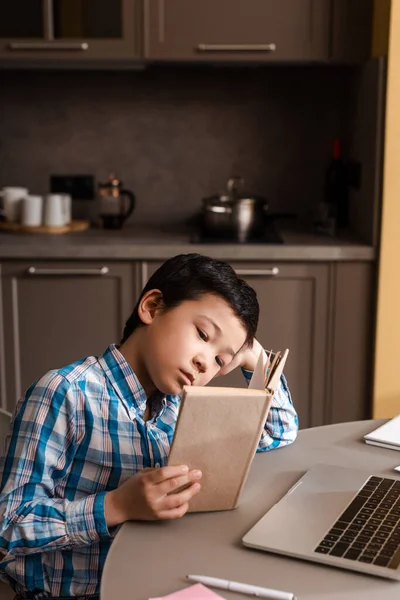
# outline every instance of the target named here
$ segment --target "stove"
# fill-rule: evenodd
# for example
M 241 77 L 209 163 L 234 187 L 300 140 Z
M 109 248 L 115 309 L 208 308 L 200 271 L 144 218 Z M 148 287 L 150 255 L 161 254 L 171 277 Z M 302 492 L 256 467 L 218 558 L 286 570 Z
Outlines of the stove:
M 222 238 L 210 237 L 199 231 L 194 231 L 190 237 L 190 243 L 197 244 L 239 244 L 243 245 L 266 244 L 282 244 L 283 240 L 274 227 L 267 227 L 263 235 L 253 239 L 242 242 L 234 238 Z

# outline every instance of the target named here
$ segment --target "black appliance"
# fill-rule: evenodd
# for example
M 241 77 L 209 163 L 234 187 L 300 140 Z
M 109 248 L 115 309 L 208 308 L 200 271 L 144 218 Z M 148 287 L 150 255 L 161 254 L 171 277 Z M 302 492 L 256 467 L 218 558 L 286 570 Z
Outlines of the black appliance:
M 220 238 L 207 236 L 200 231 L 193 232 L 190 237 L 190 242 L 196 244 L 239 244 L 243 245 L 266 244 L 282 244 L 283 240 L 280 235 L 276 232 L 275 228 L 266 228 L 262 236 L 241 242 L 236 238 Z
M 265 225 L 260 236 L 253 237 L 244 241 L 240 241 L 237 237 L 230 237 L 226 235 L 215 236 L 211 236 L 207 233 L 206 229 L 202 227 L 202 222 L 201 218 L 193 219 L 190 223 L 191 229 L 190 242 L 200 244 L 239 244 L 243 245 L 266 244 L 284 244 L 283 240 L 277 229 L 275 221 L 279 219 L 296 219 L 297 215 L 281 213 L 275 213 L 277 214 L 272 214 L 266 218 Z

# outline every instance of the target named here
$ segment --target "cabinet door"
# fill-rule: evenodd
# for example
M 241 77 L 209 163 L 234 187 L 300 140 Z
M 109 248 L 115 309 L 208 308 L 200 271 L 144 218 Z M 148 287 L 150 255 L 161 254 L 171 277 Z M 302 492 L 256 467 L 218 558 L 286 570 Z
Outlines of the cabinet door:
M 4 335 L 5 321 L 5 316 L 3 308 L 3 283 L 2 274 L 4 269 L 2 264 L 0 264 L 0 409 L 6 410 L 6 375 L 5 352 L 5 339 Z
M 252 263 L 232 263 L 238 274 L 256 290 L 260 306 L 260 317 L 257 337 L 266 349 L 280 350 L 289 348 L 290 352 L 287 361 L 285 372 L 298 414 L 301 428 L 324 424 L 326 387 L 326 361 L 328 344 L 329 266 L 324 264 Z M 224 377 L 213 380 L 211 385 L 243 387 L 244 379 L 241 372 L 237 370 Z M 149 263 L 146 275 L 150 276 L 160 263 Z
M 4 342 L 5 353 L 6 396 L 3 400 L 3 407 L 11 411 L 16 401 L 29 385 L 49 369 L 59 368 L 87 355 L 100 355 L 110 343 L 117 342 L 121 339 L 124 323 L 132 312 L 136 298 L 135 265 L 116 263 L 107 264 L 74 262 L 65 263 L 55 262 L 41 263 L 17 262 L 3 264 L 2 273 Z
M 44 20 L 44 7 L 43 0 L 14 0 L 11 2 L 2 2 L 0 5 L 0 39 L 11 39 L 16 38 L 30 40 L 39 40 L 45 37 Z
M 331 49 L 330 58 L 336 61 L 351 62 L 366 61 L 372 56 L 372 37 L 374 13 L 374 0 L 334 0 L 332 8 L 331 39 Z
M 330 8 L 330 0 L 253 0 L 171 0 L 145 0 L 145 57 L 153 60 L 228 61 L 297 61 L 326 59 L 328 55 Z
M 376 287 L 375 280 L 376 267 L 374 263 L 338 263 L 332 266 L 331 286 L 332 292 L 332 320 L 331 345 L 329 353 L 329 385 L 327 391 L 327 408 L 326 419 L 328 423 L 346 422 L 371 418 L 372 392 L 374 313 Z
M 326 377 L 326 369 L 329 293 L 329 266 L 324 264 L 294 264 L 282 263 L 266 264 L 234 263 L 233 266 L 239 275 L 244 279 L 256 290 L 260 306 L 260 317 L 257 337 L 266 349 L 280 350 L 289 349 L 289 354 L 285 368 L 285 372 L 295 406 L 299 416 L 299 426 L 303 428 L 322 424 L 324 420 L 324 408 Z M 220 380 L 221 385 L 243 386 L 243 378 L 241 373 L 237 371 Z
M 10 2 L 2 2 L 0 8 L 0 58 L 12 63 L 34 60 L 53 62 L 83 61 L 94 59 L 132 59 L 139 54 L 138 39 L 137 33 L 141 19 L 141 8 L 139 0 L 14 0 Z

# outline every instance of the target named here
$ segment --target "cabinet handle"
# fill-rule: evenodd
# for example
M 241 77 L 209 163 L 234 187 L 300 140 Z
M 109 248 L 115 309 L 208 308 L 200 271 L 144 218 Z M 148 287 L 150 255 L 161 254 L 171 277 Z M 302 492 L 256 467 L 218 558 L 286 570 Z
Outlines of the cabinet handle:
M 104 266 L 100 268 L 64 269 L 55 269 L 37 268 L 32 266 L 26 269 L 26 274 L 32 276 L 32 275 L 37 276 L 87 276 L 85 275 L 94 276 L 103 276 L 108 274 L 110 270 L 108 266 Z
M 46 42 L 11 42 L 8 46 L 9 50 L 24 51 L 85 51 L 89 49 L 89 44 L 86 42 L 67 42 L 50 41 Z
M 266 277 L 270 277 L 279 275 L 279 267 L 273 267 L 269 269 L 235 269 L 235 273 L 240 276 L 247 276 Z
M 265 52 L 267 53 L 276 51 L 276 43 L 264 44 L 209 44 L 199 43 L 196 49 L 199 52 Z

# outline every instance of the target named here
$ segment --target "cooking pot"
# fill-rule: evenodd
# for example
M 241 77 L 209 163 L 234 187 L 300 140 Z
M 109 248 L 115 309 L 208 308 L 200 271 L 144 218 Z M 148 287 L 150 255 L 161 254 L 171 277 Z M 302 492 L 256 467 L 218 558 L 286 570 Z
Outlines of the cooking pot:
M 202 222 L 203 236 L 211 238 L 217 238 L 230 239 L 241 242 L 262 238 L 265 232 L 266 212 L 268 208 L 267 200 L 263 197 L 245 193 L 241 191 L 243 184 L 243 178 L 232 178 L 228 179 L 226 192 L 203 199 L 202 216 Z

